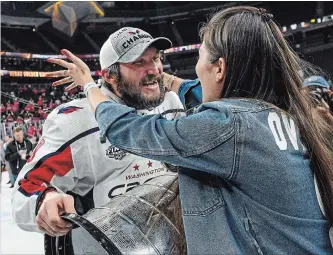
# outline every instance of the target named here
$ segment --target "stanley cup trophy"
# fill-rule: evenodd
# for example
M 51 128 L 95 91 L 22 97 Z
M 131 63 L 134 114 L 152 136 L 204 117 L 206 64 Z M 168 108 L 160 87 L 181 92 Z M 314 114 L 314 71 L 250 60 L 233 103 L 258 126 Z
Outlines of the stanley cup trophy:
M 143 254 L 147 255 L 168 254 L 181 255 L 186 253 L 185 239 L 181 216 L 178 187 L 178 176 L 172 174 L 157 177 L 125 193 L 114 198 L 105 206 L 92 209 L 84 215 L 80 216 L 76 214 L 66 214 L 61 216 L 79 227 L 80 231 L 75 235 L 73 230 L 71 238 L 73 239 L 74 254 L 111 254 L 115 255 L 126 254 L 130 255 Z M 58 251 L 63 250 L 62 244 L 58 242 L 57 247 Z

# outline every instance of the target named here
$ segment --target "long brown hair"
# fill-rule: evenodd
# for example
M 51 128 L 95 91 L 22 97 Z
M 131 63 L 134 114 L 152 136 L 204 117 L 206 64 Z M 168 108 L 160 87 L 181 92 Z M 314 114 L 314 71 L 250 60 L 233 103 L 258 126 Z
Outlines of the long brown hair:
M 303 81 L 299 70 L 315 72 L 311 65 L 300 59 L 289 46 L 279 28 L 264 10 L 252 7 L 240 6 L 226 9 L 215 14 L 200 30 L 200 38 L 204 41 L 212 62 L 220 57 L 224 57 L 226 64 L 226 73 L 224 85 L 221 97 L 225 98 L 238 97 L 254 98 L 268 102 L 278 107 L 292 116 L 297 123 L 300 130 L 302 142 L 306 146 L 310 159 L 310 165 L 316 177 L 324 206 L 325 213 L 331 227 L 333 223 L 333 155 L 332 130 L 322 118 L 314 119 L 312 115 L 313 105 L 308 94 L 302 89 Z

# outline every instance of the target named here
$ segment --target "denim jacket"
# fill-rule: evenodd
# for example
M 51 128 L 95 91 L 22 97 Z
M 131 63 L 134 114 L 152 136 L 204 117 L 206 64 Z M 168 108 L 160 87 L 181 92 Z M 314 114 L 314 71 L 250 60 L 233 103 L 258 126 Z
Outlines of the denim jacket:
M 180 86 L 178 93 L 180 99 L 185 109 L 190 109 L 197 106 L 202 103 L 202 91 L 201 84 L 198 78 L 194 80 L 184 80 Z
M 142 156 L 180 166 L 179 182 L 182 212 L 185 230 L 188 254 L 332 254 L 328 232 L 329 228 L 328 222 L 322 214 L 316 195 L 313 174 L 310 168 L 306 150 L 300 140 L 298 128 L 293 120 L 281 111 L 261 101 L 240 99 L 225 99 L 203 104 L 193 114 L 174 121 L 163 119 L 160 115 L 138 116 L 132 108 L 110 102 L 104 102 L 98 105 L 95 115 L 101 130 L 101 135 L 106 135 L 112 144 L 120 148 Z

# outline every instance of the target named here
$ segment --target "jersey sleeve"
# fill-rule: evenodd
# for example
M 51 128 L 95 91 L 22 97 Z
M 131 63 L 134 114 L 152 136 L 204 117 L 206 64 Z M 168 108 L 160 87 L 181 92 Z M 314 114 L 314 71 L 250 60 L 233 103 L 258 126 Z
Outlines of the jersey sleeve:
M 39 198 L 48 187 L 54 187 L 58 192 L 63 193 L 76 189 L 82 174 L 75 170 L 72 152 L 72 146 L 76 138 L 70 138 L 66 130 L 70 125 L 59 121 L 57 115 L 51 113 L 44 124 L 42 137 L 32 154 L 29 160 L 22 169 L 15 184 L 12 196 L 12 211 L 13 217 L 17 225 L 23 230 L 30 231 L 40 232 L 36 224 L 36 205 Z M 88 184 L 80 188 L 82 193 L 88 192 L 90 188 Z

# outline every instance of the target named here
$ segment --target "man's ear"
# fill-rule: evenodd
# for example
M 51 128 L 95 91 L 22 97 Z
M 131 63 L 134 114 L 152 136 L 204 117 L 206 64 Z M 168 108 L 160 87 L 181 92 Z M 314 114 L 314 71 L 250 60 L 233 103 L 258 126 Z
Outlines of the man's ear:
M 101 73 L 103 78 L 107 83 L 112 84 L 116 83 L 117 82 L 116 78 L 112 75 L 110 75 L 107 69 L 103 69 Z
M 216 69 L 216 82 L 222 82 L 224 80 L 226 71 L 226 67 L 224 57 L 223 59 L 222 57 L 218 59 L 218 61 L 217 65 L 218 65 Z

